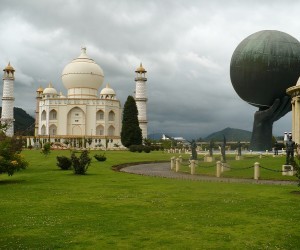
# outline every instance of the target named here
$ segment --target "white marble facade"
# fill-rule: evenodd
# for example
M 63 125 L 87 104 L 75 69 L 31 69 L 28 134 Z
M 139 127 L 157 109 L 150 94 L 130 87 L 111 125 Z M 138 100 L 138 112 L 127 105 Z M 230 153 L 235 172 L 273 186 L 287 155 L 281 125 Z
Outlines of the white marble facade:
M 83 137 L 106 138 L 113 139 L 115 143 L 120 145 L 121 118 L 122 112 L 120 101 L 117 99 L 115 91 L 108 85 L 99 92 L 99 89 L 103 82 L 104 76 L 103 71 L 100 66 L 87 56 L 85 48 L 82 48 L 81 54 L 64 68 L 62 75 L 62 80 L 64 85 L 67 90 L 67 96 L 57 92 L 51 83 L 45 89 L 39 88 L 37 91 L 37 105 L 36 116 L 38 120 L 36 127 L 35 136 L 45 136 L 65 138 Z

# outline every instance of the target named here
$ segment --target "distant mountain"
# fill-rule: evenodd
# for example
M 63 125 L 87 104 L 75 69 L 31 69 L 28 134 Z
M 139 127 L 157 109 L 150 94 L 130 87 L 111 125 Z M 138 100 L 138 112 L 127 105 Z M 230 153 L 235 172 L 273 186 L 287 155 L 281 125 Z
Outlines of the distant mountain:
M 14 107 L 14 116 L 15 120 L 14 125 L 14 130 L 15 134 L 29 135 L 33 135 L 34 133 L 34 127 L 35 119 L 31 116 L 25 111 L 22 108 Z M 0 107 L 0 114 L 3 114 L 2 113 L 2 107 Z
M 151 133 L 153 134 L 148 134 L 148 139 L 156 140 L 160 140 L 162 137 L 162 133 Z
M 252 133 L 252 132 L 240 129 L 230 128 L 224 128 L 226 129 L 216 132 L 215 132 L 209 135 L 205 138 L 203 138 L 207 141 L 213 140 L 216 141 L 223 141 L 223 134 L 225 137 L 227 142 L 228 141 L 250 141 Z

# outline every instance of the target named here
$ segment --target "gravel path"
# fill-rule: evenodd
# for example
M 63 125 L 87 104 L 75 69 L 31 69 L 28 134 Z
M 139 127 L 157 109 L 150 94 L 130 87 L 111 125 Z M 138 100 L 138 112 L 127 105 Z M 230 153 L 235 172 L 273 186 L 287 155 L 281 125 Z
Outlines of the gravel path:
M 222 178 L 224 177 L 219 178 L 210 176 L 197 175 L 193 175 L 186 173 L 182 173 L 176 172 L 170 169 L 170 163 L 169 162 L 165 163 L 158 163 L 142 164 L 121 168 L 120 171 L 123 172 L 134 174 L 150 176 L 161 177 L 166 178 L 181 179 L 198 181 L 213 182 L 219 182 L 242 183 L 259 184 L 278 185 L 297 185 L 297 181 L 286 181 L 264 180 L 245 179 L 227 178 Z

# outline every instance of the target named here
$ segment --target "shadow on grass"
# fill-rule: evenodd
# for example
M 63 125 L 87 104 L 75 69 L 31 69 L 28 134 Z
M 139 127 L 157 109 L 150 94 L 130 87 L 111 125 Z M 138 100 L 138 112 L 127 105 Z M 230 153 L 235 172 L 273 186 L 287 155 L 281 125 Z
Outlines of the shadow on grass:
M 290 194 L 299 195 L 300 195 L 300 190 L 295 190 L 290 192 L 292 193 Z
M 17 184 L 25 182 L 25 180 L 0 180 L 0 185 L 4 185 Z
M 65 176 L 83 176 L 81 175 L 86 176 L 95 176 L 100 174 L 90 173 L 88 171 L 84 174 L 74 174 L 73 169 L 62 169 L 58 168 L 56 169 L 51 169 L 51 171 L 56 172 L 60 172 L 65 174 Z

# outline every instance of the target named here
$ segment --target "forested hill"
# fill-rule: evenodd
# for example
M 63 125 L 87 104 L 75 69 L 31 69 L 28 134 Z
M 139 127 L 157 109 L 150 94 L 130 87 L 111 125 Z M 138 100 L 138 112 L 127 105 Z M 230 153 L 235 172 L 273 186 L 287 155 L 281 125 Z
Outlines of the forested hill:
M 207 141 L 213 140 L 218 141 L 223 141 L 223 136 L 225 136 L 226 140 L 229 141 L 250 141 L 252 132 L 240 129 L 230 128 L 224 128 L 226 129 L 216 132 L 215 132 L 207 136 L 205 139 Z
M 31 116 L 25 111 L 21 108 L 15 107 L 14 110 L 14 116 L 15 120 L 14 125 L 14 130 L 15 134 L 28 135 L 33 135 L 34 133 L 34 127 L 35 119 Z M 2 114 L 2 107 L 0 107 L 0 114 Z

